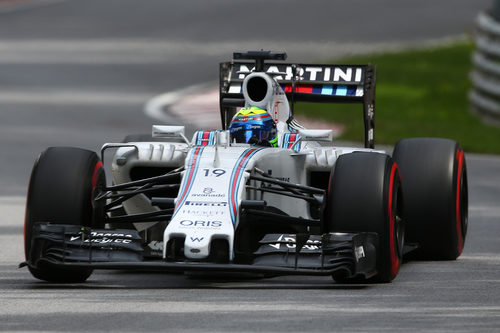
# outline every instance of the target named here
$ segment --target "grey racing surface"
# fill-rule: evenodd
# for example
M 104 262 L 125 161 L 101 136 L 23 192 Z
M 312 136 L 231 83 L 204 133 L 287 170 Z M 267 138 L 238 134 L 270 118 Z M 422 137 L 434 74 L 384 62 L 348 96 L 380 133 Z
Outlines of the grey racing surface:
M 0 0 L 0 331 L 82 331 L 268 332 L 342 331 L 351 332 L 396 331 L 471 332 L 499 331 L 500 325 L 500 157 L 467 154 L 470 196 L 468 237 L 463 255 L 454 262 L 409 262 L 403 265 L 397 278 L 390 284 L 337 284 L 327 277 L 277 277 L 264 279 L 236 276 L 193 275 L 96 271 L 86 283 L 65 285 L 45 283 L 32 278 L 27 269 L 17 269 L 23 259 L 23 228 L 25 196 L 31 168 L 36 157 L 45 147 L 64 145 L 82 147 L 98 151 L 104 142 L 120 142 L 126 134 L 148 133 L 155 120 L 147 118 L 143 112 L 144 104 L 155 95 L 218 79 L 218 62 L 230 59 L 232 50 L 261 49 L 286 50 L 293 61 L 316 61 L 350 53 L 364 52 L 429 42 L 438 43 L 471 32 L 476 14 L 490 5 L 490 0 L 353 1 L 249 1 L 73 0 Z M 180 121 L 172 117 L 171 124 Z

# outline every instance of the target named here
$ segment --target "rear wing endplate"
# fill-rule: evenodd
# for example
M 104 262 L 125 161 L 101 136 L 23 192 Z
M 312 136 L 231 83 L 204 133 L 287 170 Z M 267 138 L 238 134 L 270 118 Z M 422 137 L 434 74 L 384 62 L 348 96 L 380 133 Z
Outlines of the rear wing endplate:
M 363 105 L 363 109 L 365 133 L 365 147 L 374 149 L 374 122 L 376 71 L 374 66 L 368 65 L 334 65 L 271 63 L 264 63 L 264 71 L 274 77 L 283 89 L 289 101 L 296 102 L 341 103 L 354 103 Z M 244 106 L 242 87 L 243 79 L 254 70 L 255 63 L 250 62 L 232 61 L 220 63 L 220 109 L 223 129 L 227 129 L 232 117 L 236 111 L 236 107 Z

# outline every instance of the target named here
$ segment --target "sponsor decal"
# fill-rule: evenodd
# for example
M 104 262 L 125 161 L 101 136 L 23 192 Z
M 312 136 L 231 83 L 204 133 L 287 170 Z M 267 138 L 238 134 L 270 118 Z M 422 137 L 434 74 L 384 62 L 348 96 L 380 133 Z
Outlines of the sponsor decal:
M 372 127 L 371 129 L 369 129 L 368 133 L 368 137 L 369 141 L 373 141 L 374 137 L 374 131 Z
M 306 135 L 304 136 L 304 140 L 308 140 L 321 139 L 328 139 L 331 137 L 327 134 L 325 135 L 318 135 L 310 136 Z
M 163 249 L 163 242 L 161 241 L 151 241 L 148 245 L 149 248 L 154 251 L 162 251 Z
M 216 198 L 217 197 L 222 198 L 226 196 L 226 194 L 222 193 L 216 193 L 216 192 L 213 188 L 209 187 L 207 187 L 203 189 L 203 193 L 194 193 L 190 195 L 193 197 L 212 197 Z
M 274 177 L 275 179 L 286 182 L 290 182 L 290 177 Z
M 211 217 L 216 216 L 220 216 L 224 215 L 224 212 L 223 211 L 215 210 L 199 209 L 193 208 L 195 209 L 183 209 L 182 212 L 184 214 L 195 216 Z
M 337 82 L 348 82 L 359 83 L 363 82 L 364 77 L 363 68 L 355 66 L 298 66 L 296 72 L 298 81 Z M 268 73 L 286 73 L 286 75 L 274 75 L 275 79 L 279 81 L 291 81 L 293 74 L 291 65 L 267 65 L 264 70 Z M 245 64 L 240 64 L 238 69 L 233 71 L 232 79 L 244 79 L 245 77 L 253 68 Z
M 226 207 L 228 203 L 227 202 L 223 202 L 205 201 L 186 201 L 185 204 L 185 206 L 203 206 L 222 207 Z
M 274 179 L 286 182 L 290 182 L 290 177 L 273 177 Z M 272 169 L 268 169 L 267 174 L 270 176 L 272 176 Z
M 197 193 L 193 193 L 195 194 L 191 194 L 191 196 L 196 197 L 219 197 L 221 198 L 227 196 L 223 193 L 215 194 Z
M 111 243 L 128 244 L 132 242 L 133 235 L 129 234 L 119 233 L 105 233 L 91 232 L 88 238 L 82 233 L 78 236 L 71 236 L 69 241 L 74 241 L 79 240 L 85 243 L 110 244 Z M 108 238 L 112 236 L 114 238 Z
M 373 119 L 374 117 L 374 106 L 371 102 L 370 105 L 369 103 L 367 107 L 368 109 L 368 117 L 369 119 Z
M 186 201 L 183 207 L 182 212 L 184 214 L 190 215 L 207 217 L 209 218 L 215 216 L 220 216 L 224 215 L 226 210 L 223 208 L 228 206 L 228 202 L 196 201 Z
M 191 227 L 210 228 L 219 228 L 223 225 L 221 221 L 201 220 L 182 220 L 181 222 L 180 220 L 180 225 L 186 227 Z
M 275 103 L 273 109 L 273 120 L 276 122 L 278 122 L 279 118 L 279 104 L 281 104 L 282 103 L 278 101 L 276 102 Z M 284 94 L 284 92 L 282 92 L 282 89 L 278 89 L 276 86 L 275 93 Z
M 358 261 L 362 258 L 364 258 L 366 257 L 363 246 L 357 246 L 359 247 L 355 247 L 355 255 L 356 261 Z
M 286 235 L 282 235 L 277 239 L 278 243 L 272 244 L 267 244 L 270 246 L 278 250 L 280 249 L 281 245 L 285 246 L 289 249 L 295 249 L 296 247 L 296 241 L 295 237 L 285 236 Z M 303 249 L 312 250 L 320 250 L 321 246 L 321 241 L 317 240 L 308 240 L 306 244 L 303 247 Z

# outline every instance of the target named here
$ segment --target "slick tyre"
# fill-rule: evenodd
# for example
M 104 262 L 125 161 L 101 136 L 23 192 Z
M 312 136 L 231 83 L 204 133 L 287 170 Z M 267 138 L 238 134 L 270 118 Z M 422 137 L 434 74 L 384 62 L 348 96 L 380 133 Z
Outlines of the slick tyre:
M 91 275 L 92 271 L 88 269 L 75 269 L 69 270 L 49 267 L 42 262 L 38 263 L 41 253 L 32 248 L 33 226 L 38 222 L 46 222 L 97 227 L 103 227 L 104 207 L 93 205 L 93 198 L 106 184 L 104 169 L 100 160 L 94 152 L 82 149 L 69 147 L 52 147 L 42 152 L 34 164 L 28 189 L 26 209 L 24 238 L 25 244 L 25 256 L 31 272 L 34 277 L 45 281 L 66 283 L 73 282 L 83 282 Z
M 390 157 L 384 154 L 364 152 L 355 152 L 349 154 L 341 155 L 337 161 L 330 178 L 326 223 L 326 227 L 329 232 L 377 232 L 379 240 L 376 262 L 377 275 L 371 281 L 378 282 L 391 282 L 398 273 L 402 260 L 405 229 L 401 217 L 403 203 L 400 177 L 397 165 Z M 333 278 L 338 282 L 358 282 L 359 280 L 348 279 L 345 274 L 334 274 Z
M 416 259 L 445 260 L 454 260 L 462 253 L 466 237 L 468 221 L 468 191 L 466 163 L 464 153 L 458 143 L 452 140 L 433 138 L 414 138 L 400 140 L 395 146 L 393 157 L 400 169 L 405 200 L 404 214 L 407 225 L 407 242 L 416 243 L 420 246 L 415 255 Z

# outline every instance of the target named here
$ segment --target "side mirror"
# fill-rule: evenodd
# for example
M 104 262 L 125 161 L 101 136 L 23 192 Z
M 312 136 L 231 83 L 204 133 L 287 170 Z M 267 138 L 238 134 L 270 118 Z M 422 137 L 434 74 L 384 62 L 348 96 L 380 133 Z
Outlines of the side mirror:
M 333 130 L 326 130 L 304 129 L 299 129 L 298 132 L 300 134 L 302 142 L 303 141 L 316 141 L 333 142 Z
M 152 137 L 161 138 L 182 138 L 187 144 L 191 144 L 190 143 L 185 136 L 185 126 L 177 126 L 157 125 L 153 125 L 152 128 Z

